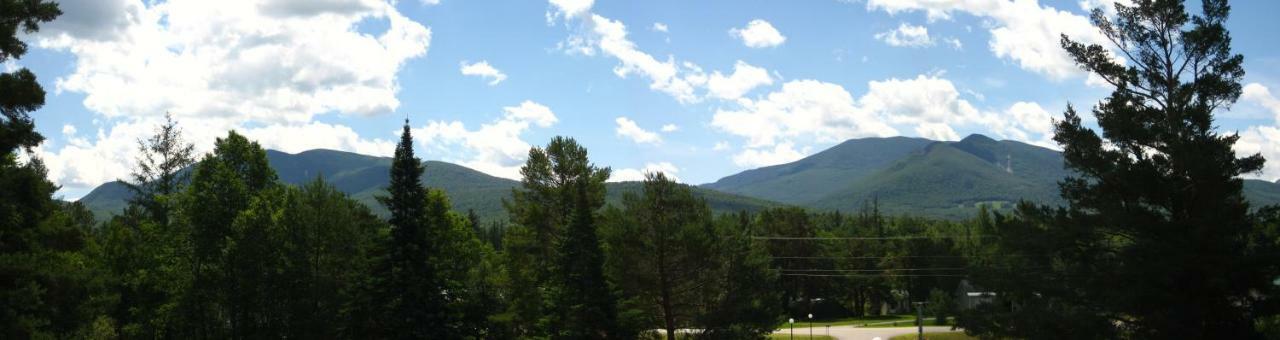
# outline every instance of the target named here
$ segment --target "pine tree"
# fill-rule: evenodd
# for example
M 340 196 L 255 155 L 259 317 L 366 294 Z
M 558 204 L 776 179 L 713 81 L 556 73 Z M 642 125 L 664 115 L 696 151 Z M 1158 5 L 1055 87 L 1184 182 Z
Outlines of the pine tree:
M 589 209 L 575 209 L 565 234 L 559 245 L 559 256 L 557 266 L 560 276 L 560 281 L 554 291 L 552 309 L 555 316 L 551 323 L 551 336 L 557 339 L 605 339 L 616 333 L 616 299 L 613 295 L 603 273 L 604 256 L 597 234 L 594 211 Z M 577 192 L 573 197 L 574 206 L 587 206 L 588 195 L 586 183 L 575 183 L 574 187 Z M 584 181 L 589 179 L 578 179 Z
M 141 207 L 151 215 L 151 219 L 161 226 L 168 226 L 170 210 L 169 196 L 181 190 L 185 184 L 189 173 L 182 170 L 195 163 L 194 145 L 183 141 L 181 130 L 170 114 L 166 113 L 164 122 L 150 138 L 138 141 L 140 154 L 136 162 L 136 167 L 130 176 L 130 180 L 125 182 L 127 186 L 134 194 L 129 203 Z
M 669 339 L 675 340 L 677 329 L 691 325 L 692 319 L 699 315 L 699 307 L 706 296 L 714 294 L 708 282 L 715 281 L 719 268 L 715 260 L 718 250 L 711 212 L 704 200 L 695 196 L 689 187 L 676 183 L 661 173 L 646 175 L 642 195 L 626 194 L 623 198 L 624 211 L 611 215 L 609 226 L 604 232 L 609 251 L 610 274 L 628 300 L 636 300 L 658 315 Z
M 1002 251 L 979 283 L 1019 307 L 1013 313 L 989 305 L 963 326 L 977 334 L 1019 338 L 1171 338 L 1194 339 L 1257 338 L 1253 320 L 1266 312 L 1256 308 L 1264 304 L 1276 276 L 1274 251 L 1254 239 L 1258 227 L 1242 194 L 1242 174 L 1260 170 L 1264 161 L 1260 154 L 1237 158 L 1232 148 L 1239 136 L 1219 133 L 1213 124 L 1215 111 L 1228 108 L 1240 96 L 1243 57 L 1230 51 L 1230 36 L 1224 26 L 1230 9 L 1225 0 L 1205 0 L 1200 15 L 1189 16 L 1181 0 L 1139 0 L 1128 6 L 1117 4 L 1114 17 L 1099 9 L 1092 13 L 1093 22 L 1127 63 L 1121 64 L 1101 45 L 1083 45 L 1063 35 L 1062 45 L 1080 66 L 1115 87 L 1113 92 L 1092 110 L 1102 135 L 1085 126 L 1075 110 L 1068 106 L 1064 119 L 1056 123 L 1055 139 L 1063 148 L 1064 161 L 1074 175 L 1060 183 L 1061 193 L 1069 206 L 1063 210 L 1022 204 L 1014 217 L 997 221 L 998 246 Z
M 562 284 L 563 272 L 559 264 L 567 227 L 579 210 L 594 212 L 604 204 L 604 183 L 610 173 L 609 168 L 598 168 L 591 164 L 586 150 L 571 138 L 557 136 L 544 148 L 531 148 L 528 159 L 521 169 L 522 179 L 520 188 L 513 189 L 512 200 L 503 203 L 513 224 L 503 239 L 509 309 L 506 314 L 514 334 L 527 337 L 546 336 L 557 322 L 554 305 L 556 297 L 545 295 L 544 291 L 555 291 Z
M 384 320 L 388 336 L 394 338 L 427 338 L 436 336 L 449 337 L 441 333 L 446 330 L 448 313 L 441 280 L 434 266 L 440 259 L 429 256 L 439 251 L 429 231 L 427 191 L 420 183 L 425 169 L 421 161 L 414 154 L 410 128 L 407 119 L 400 140 L 395 151 L 390 172 L 390 182 L 387 188 L 388 196 L 379 197 L 379 201 L 390 211 L 391 236 L 387 246 L 386 281 L 382 290 L 386 312 Z

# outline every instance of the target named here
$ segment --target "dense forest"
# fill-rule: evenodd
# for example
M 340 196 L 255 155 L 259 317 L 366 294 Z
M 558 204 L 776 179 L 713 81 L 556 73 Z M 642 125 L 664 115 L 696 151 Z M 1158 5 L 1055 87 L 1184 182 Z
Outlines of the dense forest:
M 1237 137 L 1214 132 L 1212 114 L 1240 97 L 1241 56 L 1231 53 L 1223 24 L 1230 10 L 1225 1 L 1204 1 L 1201 15 L 1190 17 L 1180 1 L 1136 1 L 1113 18 L 1095 11 L 1095 24 L 1129 54 L 1130 65 L 1116 64 L 1102 47 L 1079 44 L 1064 36 L 1062 44 L 1081 66 L 1115 86 L 1115 91 L 1092 111 L 1105 135 L 1099 137 L 1070 107 L 1055 129 L 1067 166 L 1075 175 L 1059 183 L 1065 206 L 1021 202 L 1010 214 L 983 210 L 970 219 L 954 221 L 884 213 L 873 198 L 826 213 L 779 205 L 754 212 L 716 212 L 695 189 L 659 173 L 648 174 L 639 189 L 607 201 L 605 187 L 612 170 L 593 164 L 587 149 L 567 136 L 530 149 L 520 182 L 502 206 L 507 219 L 483 224 L 474 212 L 453 211 L 448 195 L 421 182 L 433 169 L 415 155 L 407 119 L 388 171 L 390 183 L 376 200 L 386 213 L 380 215 L 319 177 L 297 186 L 282 183 L 259 144 L 231 130 L 205 155 L 196 154 L 172 118 L 142 142 L 127 185 L 133 195 L 122 213 L 100 222 L 83 205 L 53 199 L 56 188 L 31 150 L 43 140 L 28 114 L 43 106 L 44 92 L 27 69 L 0 75 L 0 149 L 0 338 L 240 338 L 621 339 L 676 337 L 677 331 L 701 339 L 754 339 L 773 333 L 787 318 L 835 318 L 909 312 L 921 301 L 931 318 L 944 322 L 951 316 L 968 334 L 991 338 L 1256 338 L 1280 336 L 1275 279 L 1280 276 L 1280 207 L 1250 207 L 1243 197 L 1240 175 L 1262 168 L 1262 156 L 1236 157 L 1231 148 Z M 32 0 L 0 0 L 0 62 L 26 52 L 15 31 L 31 32 L 60 14 L 56 4 Z M 960 286 L 980 286 L 993 301 L 963 309 L 953 300 Z

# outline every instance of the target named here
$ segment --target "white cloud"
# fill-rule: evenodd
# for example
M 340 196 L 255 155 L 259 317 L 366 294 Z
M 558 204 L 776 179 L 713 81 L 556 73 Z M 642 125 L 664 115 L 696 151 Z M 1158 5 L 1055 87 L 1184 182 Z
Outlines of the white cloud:
M 831 142 L 855 137 L 896 135 L 897 131 L 884 122 L 872 112 L 860 108 L 849 93 L 839 85 L 812 80 L 795 80 L 783 84 L 781 89 L 756 100 L 744 99 L 737 110 L 717 110 L 713 117 L 712 126 L 731 134 L 746 137 L 748 147 L 772 146 L 782 141 L 801 137 L 810 138 L 820 142 Z
M 1271 113 L 1278 124 L 1280 124 L 1280 100 L 1273 96 L 1267 87 L 1258 83 L 1251 83 L 1244 86 L 1242 92 L 1241 99 L 1247 102 L 1251 102 L 1264 108 Z
M 636 73 L 650 80 L 650 89 L 669 95 L 682 104 L 698 103 L 705 97 L 698 92 L 703 88 L 708 86 L 709 77 L 698 64 L 686 61 L 679 61 L 673 56 L 668 55 L 664 60 L 642 51 L 633 41 L 629 40 L 626 26 L 620 21 L 594 14 L 587 13 L 578 15 L 584 18 L 573 34 L 557 44 L 557 49 L 567 53 L 594 56 L 597 52 L 617 59 L 619 63 L 612 71 L 619 77 L 624 79 Z M 716 90 L 729 91 L 746 91 L 755 86 L 750 82 L 761 82 L 770 78 L 767 72 L 759 68 L 740 62 L 735 67 L 735 73 L 727 77 L 717 72 L 720 76 Z
M 73 125 L 68 124 L 64 124 L 61 131 L 63 135 L 70 137 L 76 134 L 77 130 Z
M 961 41 L 959 39 L 955 38 L 945 38 L 942 40 L 956 50 L 960 50 L 963 49 L 963 45 Z
M 519 169 L 525 161 L 531 145 L 522 139 L 522 135 L 533 126 L 545 128 L 555 124 L 558 120 L 554 113 L 546 106 L 530 101 L 524 101 L 519 106 L 505 107 L 503 116 L 474 130 L 469 129 L 460 121 L 431 121 L 421 128 L 413 129 L 413 133 L 421 145 L 433 151 L 444 153 L 446 161 L 454 162 L 495 176 L 513 179 L 520 178 Z
M 753 66 L 739 59 L 735 64 L 733 74 L 726 77 L 718 71 L 714 72 L 708 79 L 707 84 L 709 95 L 720 98 L 730 100 L 739 98 L 756 87 L 764 85 L 769 85 L 773 83 L 773 79 L 769 75 L 768 71 L 763 68 Z
M 434 5 L 438 5 L 440 2 L 440 0 L 420 0 L 420 2 L 424 5 L 430 6 Z
M 1084 43 L 1108 45 L 1105 38 L 1092 25 L 1087 17 L 1041 5 L 1035 0 L 867 0 L 868 9 L 880 9 L 892 14 L 913 11 L 923 11 L 930 20 L 946 20 L 951 18 L 953 13 L 961 12 L 988 19 L 991 36 L 988 47 L 997 57 L 1010 59 L 1018 63 L 1021 68 L 1043 75 L 1051 79 L 1060 80 L 1072 77 L 1083 77 L 1085 73 L 1079 69 L 1059 45 L 1060 33 Z
M 604 53 L 618 59 L 621 64 L 614 68 L 614 74 L 624 78 L 633 73 L 639 73 L 651 79 L 650 88 L 670 95 L 682 103 L 690 103 L 700 100 L 694 90 L 706 83 L 707 77 L 698 66 L 691 63 L 677 64 L 672 56 L 665 61 L 660 61 L 651 55 L 640 51 L 634 43 L 627 39 L 626 27 L 622 22 L 592 14 L 590 24 L 593 35 L 590 39 Z
M 379 0 L 339 1 L 214 2 L 193 0 L 177 0 L 145 5 L 138 1 L 125 2 L 127 20 L 106 20 L 119 33 L 106 35 L 94 34 L 76 27 L 104 23 L 62 23 L 68 28 L 39 33 L 38 46 L 72 53 L 75 58 L 74 71 L 56 80 L 56 91 L 84 93 L 84 106 L 109 118 L 145 115 L 159 116 L 168 110 L 178 117 L 220 117 L 240 122 L 252 121 L 270 124 L 308 122 L 315 115 L 333 111 L 349 114 L 375 114 L 393 111 L 399 106 L 396 74 L 406 61 L 426 55 L 430 39 L 430 29 L 400 14 L 391 3 Z M 388 30 L 369 35 L 356 30 L 356 24 L 370 20 L 388 22 Z
M 811 80 L 795 80 L 783 84 L 781 89 L 758 99 L 741 99 L 737 109 L 720 109 L 712 117 L 712 126 L 729 134 L 743 137 L 746 141 L 741 151 L 734 156 L 735 163 L 742 166 L 757 166 L 782 163 L 803 157 L 813 146 L 864 137 L 883 137 L 899 135 L 902 130 L 913 131 L 916 136 L 938 140 L 958 140 L 957 127 L 987 128 L 1002 137 L 1043 144 L 1051 130 L 1049 114 L 1034 103 L 1019 103 L 1004 111 L 990 112 L 979 110 L 960 96 L 960 91 L 948 80 L 935 75 L 921 75 L 912 79 L 891 79 L 868 82 L 868 92 L 856 99 L 840 85 Z
M 674 124 L 664 124 L 660 129 L 661 131 L 665 133 L 674 132 L 679 130 L 679 126 L 678 126 Z
M 680 180 L 677 176 L 679 170 L 676 166 L 669 162 L 659 162 L 655 163 L 646 163 L 643 168 L 636 169 L 632 168 L 614 169 L 609 180 L 611 182 L 638 181 L 643 181 L 646 174 L 653 173 L 661 173 L 673 181 L 680 182 Z
M 547 15 L 548 21 L 550 22 L 559 17 L 570 18 L 575 18 L 588 12 L 594 4 L 594 0 L 549 0 L 549 2 L 554 8 L 554 12 L 548 12 Z
M 719 141 L 714 144 L 714 145 L 712 149 L 714 151 L 721 151 L 728 150 L 730 147 L 729 143 L 725 141 Z
M 1245 177 L 1258 178 L 1273 181 L 1280 177 L 1280 128 L 1273 126 L 1252 126 L 1239 134 L 1240 138 L 1234 146 L 1236 155 L 1242 157 L 1260 153 L 1266 160 L 1264 167 L 1259 173 L 1244 174 Z
M 466 61 L 461 62 L 460 67 L 460 71 L 463 75 L 472 76 L 476 76 L 489 79 L 488 85 L 493 86 L 503 81 L 508 77 L 504 73 L 490 65 L 486 60 L 473 63 L 469 63 Z
M 644 129 L 638 126 L 636 122 L 625 117 L 619 117 L 615 119 L 616 125 L 615 132 L 617 136 L 626 138 L 638 144 L 659 144 L 663 141 L 658 134 Z
M 923 26 L 916 26 L 905 23 L 901 23 L 899 27 L 893 30 L 888 31 L 875 34 L 875 38 L 882 41 L 891 46 L 900 47 L 925 47 L 934 45 L 934 41 L 929 35 L 927 28 Z
M 733 36 L 739 38 L 747 47 L 758 48 L 776 47 L 786 41 L 786 37 L 781 34 L 773 25 L 766 21 L 761 19 L 755 19 L 747 23 L 746 27 L 730 29 L 729 33 Z
M 657 32 L 661 32 L 665 33 L 669 32 L 669 29 L 667 25 L 663 23 L 659 22 L 654 22 L 650 29 Z
M 374 154 L 387 154 L 388 141 L 362 138 L 346 126 L 313 122 L 317 115 L 331 113 L 368 115 L 391 112 L 399 108 L 397 73 L 406 62 L 426 55 L 432 31 L 403 15 L 388 0 L 336 0 L 314 1 L 290 0 L 217 2 L 186 0 L 147 2 L 136 0 L 63 0 L 64 15 L 34 35 L 35 46 L 68 53 L 75 59 L 70 73 L 55 79 L 55 91 L 84 94 L 83 106 L 95 113 L 96 134 L 81 132 L 59 148 L 41 147 L 39 153 L 49 167 L 52 180 L 70 189 L 84 189 L 126 176 L 134 160 L 137 140 L 151 135 L 164 112 L 171 112 L 184 127 L 188 138 L 202 153 L 212 146 L 213 140 L 232 128 L 261 141 L 264 147 L 287 150 L 326 148 Z M 385 22 L 384 30 L 363 33 L 356 27 L 367 22 Z
M 390 157 L 394 154 L 395 142 L 387 139 L 377 139 L 369 140 L 361 138 L 354 130 L 347 126 L 317 122 L 313 122 L 305 125 L 275 125 L 263 127 L 244 129 L 241 133 L 251 140 L 255 140 L 267 148 L 290 153 L 296 153 L 313 149 L 326 149 L 346 151 L 369 155 Z
M 733 156 L 733 162 L 740 167 L 753 168 L 786 163 L 798 160 L 810 153 L 811 148 L 807 147 L 799 151 L 795 150 L 792 142 L 784 142 L 773 146 L 772 148 L 748 149 Z

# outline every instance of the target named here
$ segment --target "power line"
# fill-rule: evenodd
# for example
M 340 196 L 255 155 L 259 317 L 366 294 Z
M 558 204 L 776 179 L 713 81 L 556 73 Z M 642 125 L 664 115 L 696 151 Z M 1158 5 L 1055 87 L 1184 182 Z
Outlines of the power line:
M 901 258 L 968 258 L 971 256 L 946 256 L 942 255 L 934 256 L 928 256 L 919 255 L 915 256 L 772 256 L 769 258 L 778 259 L 881 259 L 890 258 L 894 259 Z
M 924 239 L 953 238 L 981 238 L 996 237 L 993 235 L 936 235 L 932 236 L 897 236 L 875 237 L 797 237 L 775 236 L 752 236 L 751 239 L 762 240 L 901 240 Z
M 787 273 L 782 273 L 778 275 L 785 276 L 808 277 L 966 277 L 969 275 L 938 274 L 882 274 L 878 275 L 874 274 L 809 274 Z
M 797 272 L 867 272 L 871 273 L 882 272 L 900 272 L 923 271 L 961 271 L 968 270 L 968 268 L 922 268 L 872 269 L 785 269 L 779 268 L 773 270 L 788 272 L 786 271 Z

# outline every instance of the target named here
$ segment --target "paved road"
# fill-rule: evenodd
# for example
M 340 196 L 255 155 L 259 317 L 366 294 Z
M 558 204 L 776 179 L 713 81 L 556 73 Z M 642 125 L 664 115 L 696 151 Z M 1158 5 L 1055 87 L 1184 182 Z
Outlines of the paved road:
M 877 328 L 865 328 L 850 326 L 832 326 L 830 329 L 830 335 L 836 339 L 841 340 L 870 340 L 878 338 L 881 340 L 887 340 L 894 336 L 906 334 L 913 334 L 917 333 L 917 327 Z M 926 333 L 933 332 L 949 332 L 953 330 L 948 326 L 927 326 L 923 328 Z M 797 339 L 804 339 L 810 334 L 808 328 L 796 327 L 794 333 Z M 813 332 L 814 335 L 825 335 L 827 331 L 826 327 L 814 327 Z M 789 329 L 783 329 L 774 334 L 791 334 Z

